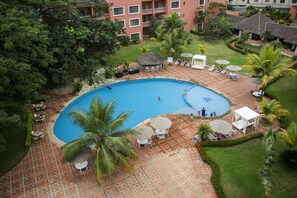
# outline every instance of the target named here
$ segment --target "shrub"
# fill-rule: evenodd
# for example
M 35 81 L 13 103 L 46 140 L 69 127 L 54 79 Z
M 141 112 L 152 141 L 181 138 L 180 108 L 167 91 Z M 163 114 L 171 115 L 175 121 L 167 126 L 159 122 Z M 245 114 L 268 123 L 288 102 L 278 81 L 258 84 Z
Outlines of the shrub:
M 83 86 L 84 85 L 80 82 L 78 81 L 73 84 L 73 89 L 75 93 L 76 93 L 80 92 Z
M 293 170 L 297 170 L 297 151 L 293 150 L 285 150 L 280 153 L 279 158 L 280 162 L 287 168 Z
M 234 44 L 236 48 L 241 49 L 239 50 L 243 50 L 247 53 L 253 53 L 258 54 L 260 53 L 256 51 L 251 49 L 245 48 L 244 46 L 240 45 L 240 42 L 235 42 L 235 44 Z
M 231 43 L 232 43 L 238 40 L 238 38 L 233 38 L 235 39 L 230 39 L 226 40 L 226 44 L 228 48 L 232 50 L 242 54 L 245 55 L 248 53 L 231 45 Z
M 27 134 L 26 139 L 25 146 L 29 148 L 31 146 L 32 140 L 32 135 L 31 133 L 33 129 L 32 125 L 33 121 L 33 116 L 31 111 L 29 109 L 28 113 L 28 117 L 27 130 Z
M 148 40 L 153 41 L 157 41 L 157 38 L 156 37 L 152 37 Z
M 228 140 L 216 141 L 202 142 L 201 145 L 203 147 L 227 147 L 237 145 L 248 141 L 252 139 L 258 138 L 263 136 L 263 133 L 259 132 L 258 132 L 256 133 L 255 133 L 245 136 L 236 139 Z
M 126 46 L 129 45 L 130 41 L 130 38 L 128 36 L 124 35 L 123 36 L 119 36 L 117 37 L 118 43 L 119 41 L 122 46 Z

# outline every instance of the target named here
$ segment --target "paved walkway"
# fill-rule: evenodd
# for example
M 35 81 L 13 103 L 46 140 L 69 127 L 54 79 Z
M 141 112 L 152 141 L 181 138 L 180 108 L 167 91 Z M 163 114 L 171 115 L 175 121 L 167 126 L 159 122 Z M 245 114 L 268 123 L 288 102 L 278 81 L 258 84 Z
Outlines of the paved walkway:
M 134 145 L 138 156 L 138 160 L 134 161 L 134 170 L 131 174 L 119 170 L 115 175 L 110 178 L 105 178 L 105 183 L 100 187 L 96 186 L 95 179 L 91 165 L 83 175 L 71 164 L 62 162 L 62 153 L 60 148 L 51 142 L 47 136 L 42 140 L 34 142 L 32 147 L 24 159 L 15 168 L 0 179 L 0 197 L 111 197 L 217 197 L 210 182 L 211 169 L 206 164 L 202 162 L 197 151 L 193 146 L 193 137 L 200 123 L 207 123 L 211 120 L 206 120 L 196 119 L 192 121 L 188 116 L 172 115 L 167 116 L 173 121 L 173 125 L 166 139 L 161 141 L 155 140 L 152 147 L 144 148 L 139 148 L 134 141 Z M 214 90 L 229 98 L 233 104 L 236 104 L 236 108 L 244 106 L 255 107 L 255 100 L 250 94 L 250 90 L 255 88 L 255 85 L 251 84 L 248 77 L 241 77 L 238 82 L 232 81 L 225 76 L 215 73 L 211 73 L 206 70 L 192 70 L 191 68 L 168 66 L 162 71 L 155 73 L 142 73 L 129 76 L 129 79 L 153 77 L 165 77 L 186 80 L 198 83 Z M 46 116 L 46 121 L 35 126 L 36 129 L 44 130 L 53 123 L 52 117 L 63 108 L 66 102 L 70 100 L 73 96 L 69 95 L 58 96 L 53 94 L 51 98 L 47 103 Z M 224 120 L 231 121 L 231 113 L 223 117 Z M 239 132 L 235 136 L 243 136 Z

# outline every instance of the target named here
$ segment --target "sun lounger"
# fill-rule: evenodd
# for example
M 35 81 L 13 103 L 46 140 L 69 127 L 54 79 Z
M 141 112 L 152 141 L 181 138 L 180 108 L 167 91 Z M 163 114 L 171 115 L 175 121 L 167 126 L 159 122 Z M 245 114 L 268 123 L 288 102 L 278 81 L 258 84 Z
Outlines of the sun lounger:
M 207 137 L 210 141 L 218 141 L 218 138 L 212 134 L 208 134 Z
M 213 72 L 215 70 L 215 66 L 213 64 L 208 70 L 209 72 Z
M 186 62 L 184 61 L 183 60 L 180 64 L 180 66 L 185 66 Z
M 185 63 L 187 64 L 184 66 L 189 67 L 191 66 L 191 62 L 187 62 L 189 63 Z
M 182 60 L 177 59 L 174 65 L 180 65 L 181 61 Z
M 226 74 L 227 73 L 227 69 L 225 67 L 221 72 L 220 70 L 220 74 Z

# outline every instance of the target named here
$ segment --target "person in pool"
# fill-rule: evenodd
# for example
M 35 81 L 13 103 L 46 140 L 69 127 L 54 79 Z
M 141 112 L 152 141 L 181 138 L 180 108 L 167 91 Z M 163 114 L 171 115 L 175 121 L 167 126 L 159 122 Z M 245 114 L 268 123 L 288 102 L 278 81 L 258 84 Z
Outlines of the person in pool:
M 187 93 L 187 91 L 185 89 L 183 92 L 183 95 L 186 95 Z

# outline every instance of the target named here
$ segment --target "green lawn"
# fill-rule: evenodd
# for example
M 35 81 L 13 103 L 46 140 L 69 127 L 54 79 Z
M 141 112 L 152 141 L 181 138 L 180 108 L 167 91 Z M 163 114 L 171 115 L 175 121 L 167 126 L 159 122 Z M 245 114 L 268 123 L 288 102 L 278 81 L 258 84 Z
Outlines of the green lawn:
M 236 146 L 222 148 L 214 147 L 205 149 L 206 153 L 217 163 L 220 168 L 221 174 L 221 183 L 224 191 L 227 197 L 238 197 L 242 198 L 261 197 L 265 197 L 264 192 L 259 175 L 263 164 L 264 149 L 262 147 L 262 137 Z M 273 183 L 272 197 L 297 197 L 297 171 L 293 172 L 284 170 L 277 161 L 272 167 L 271 172 L 271 176 Z M 283 143 L 280 138 L 278 138 L 277 147 L 278 153 L 287 147 Z
M 246 63 L 246 56 L 229 49 L 223 40 L 213 41 L 204 41 L 202 38 L 192 34 L 193 40 L 190 45 L 186 46 L 186 49 L 181 52 L 186 52 L 194 54 L 199 54 L 198 49 L 198 44 L 205 44 L 207 47 L 206 53 L 207 57 L 207 64 L 210 65 L 214 64 L 216 59 L 227 59 L 232 64 L 238 65 L 242 65 Z M 114 66 L 120 65 L 128 61 L 132 62 L 136 61 L 136 58 L 143 52 L 139 49 L 145 45 L 150 45 L 150 51 L 157 52 L 166 57 L 163 51 L 160 51 L 159 42 L 146 40 L 140 43 L 135 44 L 131 44 L 128 46 L 122 47 L 115 55 L 108 57 L 108 63 Z
M 28 150 L 24 145 L 26 137 L 26 132 L 25 128 L 23 128 L 15 126 L 11 128 L 10 135 L 7 139 L 7 150 L 4 152 L 0 153 L 0 177 L 2 176 L 10 170 L 15 166 L 21 161 L 28 151 Z
M 275 98 L 280 101 L 283 107 L 290 111 L 290 114 L 286 121 L 285 119 L 286 124 L 291 122 L 293 121 L 297 122 L 297 77 L 292 77 L 286 76 L 279 79 L 275 82 L 268 86 L 265 91 L 267 93 Z

